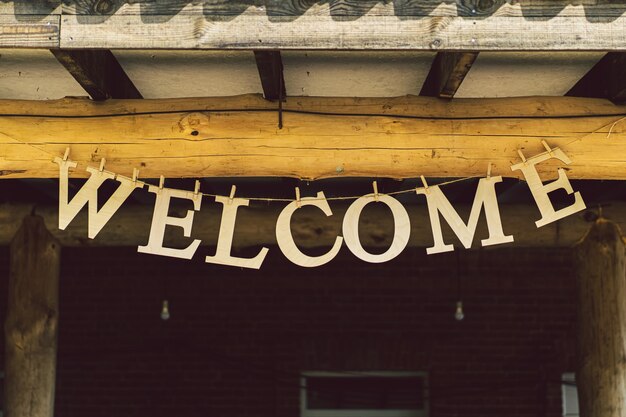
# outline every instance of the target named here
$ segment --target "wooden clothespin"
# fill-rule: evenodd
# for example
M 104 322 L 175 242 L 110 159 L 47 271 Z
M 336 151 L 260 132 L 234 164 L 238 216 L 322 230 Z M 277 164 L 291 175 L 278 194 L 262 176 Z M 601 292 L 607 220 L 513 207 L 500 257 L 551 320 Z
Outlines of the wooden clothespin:
M 63 159 L 63 161 L 67 161 L 69 157 L 70 153 L 70 149 L 71 148 L 67 147 L 64 154 Z
M 301 208 L 301 202 L 300 191 L 299 187 L 295 187 L 296 200 L 296 204 L 297 208 Z
M 527 160 L 526 159 L 526 158 L 523 153 L 521 149 L 518 149 L 517 151 L 519 155 L 522 160 L 523 163 L 525 164 Z
M 553 151 L 551 147 L 549 146 L 545 140 L 540 141 L 550 156 L 553 157 Z
M 374 199 L 377 203 L 379 200 L 379 196 L 377 184 L 377 181 L 373 181 L 372 186 L 373 184 L 374 197 Z
M 229 197 L 229 204 L 232 204 L 236 191 L 236 186 L 234 185 L 232 185 Z
M 195 181 L 194 192 L 194 196 L 197 196 L 199 194 L 200 190 L 200 181 L 198 180 Z
M 99 170 L 101 173 L 105 170 L 104 169 L 106 162 L 105 158 L 102 158 L 100 163 Z
M 429 192 L 429 187 L 424 176 L 422 174 L 420 177 L 426 194 L 430 193 Z
M 490 162 L 489 161 L 487 172 L 487 178 L 490 178 L 491 176 L 492 167 L 492 163 Z
M 160 176 L 159 185 L 159 190 L 162 190 L 164 187 L 164 183 L 165 179 L 163 175 Z
M 136 183 L 138 179 L 139 171 L 137 168 L 133 168 L 132 180 L 135 184 Z

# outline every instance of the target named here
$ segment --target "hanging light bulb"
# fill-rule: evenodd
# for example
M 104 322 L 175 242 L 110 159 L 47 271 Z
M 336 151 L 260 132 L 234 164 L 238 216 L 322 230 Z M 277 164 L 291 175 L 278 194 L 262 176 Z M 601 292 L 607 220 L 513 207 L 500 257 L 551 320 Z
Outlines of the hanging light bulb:
M 463 305 L 462 301 L 458 301 L 456 304 L 456 309 L 455 314 L 454 316 L 457 321 L 462 321 L 464 318 Z
M 461 285 L 460 262 L 460 254 L 457 250 L 456 255 L 456 270 L 457 290 L 457 294 L 458 298 L 457 299 L 456 308 L 454 316 L 457 321 L 463 321 L 464 317 L 463 305 L 461 291 Z
M 164 300 L 162 306 L 161 315 L 161 319 L 163 320 L 167 320 L 171 317 L 170 316 L 168 301 L 166 300 Z

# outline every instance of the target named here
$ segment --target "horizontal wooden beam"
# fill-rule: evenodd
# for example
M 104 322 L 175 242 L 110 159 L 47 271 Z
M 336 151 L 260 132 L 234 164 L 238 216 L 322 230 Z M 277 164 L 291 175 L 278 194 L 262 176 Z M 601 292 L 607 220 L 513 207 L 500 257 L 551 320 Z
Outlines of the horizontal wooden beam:
M 16 1 L 0 3 L 0 27 L 0 47 L 136 49 L 170 48 L 177 49 L 388 49 L 451 51 L 524 50 L 576 50 L 617 51 L 626 49 L 626 1 L 598 2 L 578 6 L 556 0 L 534 2 L 409 0 L 386 2 L 365 2 L 340 0 L 307 2 L 296 0 L 253 2 L 246 0 L 203 2 L 187 0 L 168 2 L 156 2 L 152 0 L 124 1 L 92 0 L 70 1 Z
M 284 103 L 283 129 L 279 129 L 275 105 L 255 95 L 228 98 L 148 100 L 114 100 L 98 103 L 85 99 L 67 99 L 56 101 L 0 101 L 0 178 L 57 178 L 60 172 L 52 160 L 71 146 L 71 156 L 80 166 L 70 174 L 74 177 L 87 177 L 86 166 L 99 166 L 101 158 L 106 158 L 106 169 L 128 177 L 138 167 L 142 178 L 261 176 L 313 179 L 351 176 L 399 178 L 484 176 L 490 162 L 493 166 L 493 174 L 520 178 L 520 171 L 511 171 L 510 166 L 519 162 L 518 149 L 528 156 L 545 152 L 542 140 L 553 147 L 561 147 L 574 163 L 566 167 L 569 177 L 580 179 L 626 179 L 626 168 L 623 157 L 626 153 L 626 108 L 606 100 L 563 97 L 538 98 L 441 100 L 427 97 L 374 98 L 370 99 L 291 97 Z M 536 166 L 545 179 L 554 178 L 561 163 L 549 161 Z
M 54 206 L 36 206 L 36 213 L 44 218 L 48 229 L 66 247 L 96 246 L 132 246 L 145 245 L 148 239 L 153 210 L 151 205 L 123 205 L 94 240 L 87 238 L 86 207 L 65 231 L 58 230 L 58 208 Z M 595 218 L 586 216 L 583 212 L 538 229 L 533 222 L 542 216 L 534 205 L 500 205 L 503 228 L 506 234 L 513 234 L 515 242 L 510 245 L 521 247 L 571 247 L 584 236 L 589 227 L 588 220 Z M 295 241 L 302 247 L 330 247 L 341 230 L 343 216 L 348 206 L 346 202 L 331 202 L 332 216 L 327 217 L 317 209 L 304 207 L 295 214 L 292 221 L 292 229 Z M 234 246 L 241 248 L 276 244 L 275 229 L 277 218 L 286 203 L 263 204 L 251 202 L 249 207 L 241 207 L 238 212 L 235 231 Z M 201 210 L 195 214 L 191 238 L 185 238 L 179 228 L 170 227 L 167 234 L 167 245 L 173 247 L 185 247 L 194 239 L 202 239 L 202 246 L 216 246 L 222 206 L 204 198 Z M 361 218 L 360 237 L 364 246 L 375 248 L 389 247 L 393 237 L 393 220 L 386 208 L 374 205 L 363 212 Z M 411 232 L 409 245 L 413 247 L 432 247 L 432 233 L 426 204 L 422 196 L 414 195 L 415 202 L 410 205 L 405 204 L 411 220 Z M 1 204 L 0 209 L 0 246 L 8 244 L 16 232 L 23 217 L 30 215 L 34 206 L 23 204 Z M 626 229 L 626 202 L 613 202 L 603 206 L 603 215 Z M 481 219 L 474 240 L 474 247 L 480 246 L 480 239 L 489 235 Z M 458 246 L 459 242 L 446 225 L 443 229 L 445 241 Z M 468 219 L 470 206 L 454 206 L 464 220 Z M 189 207 L 171 210 L 170 215 L 184 217 Z M 597 212 L 593 207 L 588 211 Z

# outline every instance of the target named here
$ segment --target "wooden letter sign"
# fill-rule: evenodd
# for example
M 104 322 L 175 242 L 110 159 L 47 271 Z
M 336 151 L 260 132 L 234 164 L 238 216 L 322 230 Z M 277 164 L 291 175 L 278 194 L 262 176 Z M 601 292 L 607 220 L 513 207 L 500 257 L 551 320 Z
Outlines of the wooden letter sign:
M 184 236 L 189 238 L 191 234 L 194 212 L 200 210 L 202 199 L 202 195 L 193 193 L 188 191 L 164 188 L 161 186 L 149 186 L 148 191 L 156 194 L 156 199 L 151 229 L 147 246 L 138 246 L 138 252 L 153 254 L 186 259 L 191 259 L 199 246 L 201 241 L 197 239 L 192 242 L 187 248 L 183 249 L 167 248 L 163 246 L 163 242 L 166 226 L 171 225 L 183 228 Z M 188 210 L 187 215 L 182 218 L 168 216 L 170 202 L 172 197 L 177 198 L 191 200 L 194 206 L 194 210 Z
M 416 194 L 422 194 L 426 196 L 434 242 L 434 246 L 427 249 L 427 254 L 446 252 L 455 250 L 452 244 L 444 244 L 439 214 L 446 220 L 465 248 L 470 248 L 474 237 L 481 209 L 484 205 L 489 233 L 489 238 L 481 241 L 482 246 L 494 245 L 513 242 L 513 236 L 504 236 L 495 190 L 495 184 L 501 182 L 502 177 L 493 177 L 483 178 L 479 182 L 467 226 L 462 220 L 442 191 L 440 187 L 434 186 L 416 189 Z
M 411 228 L 409 215 L 403 205 L 390 195 L 380 194 L 374 180 L 374 193 L 359 197 L 347 208 L 342 225 L 343 236 L 338 236 L 328 252 L 319 256 L 308 256 L 299 249 L 292 234 L 291 225 L 292 216 L 301 206 L 315 206 L 328 216 L 333 214 L 327 199 L 322 191 L 315 197 L 300 198 L 299 189 L 296 187 L 296 200 L 291 202 L 281 211 L 276 224 L 276 241 L 284 256 L 295 264 L 304 267 L 316 267 L 326 264 L 336 257 L 344 241 L 349 250 L 358 258 L 371 263 L 380 263 L 395 259 L 406 247 L 409 240 Z M 469 218 L 466 224 L 446 197 L 440 187 L 436 185 L 429 187 L 423 176 L 424 187 L 415 189 L 416 194 L 425 195 L 432 229 L 434 245 L 426 249 L 427 254 L 432 254 L 453 251 L 455 246 L 444 242 L 440 219 L 440 215 L 449 225 L 465 249 L 471 247 L 477 227 L 480 214 L 484 208 L 489 237 L 480 241 L 482 246 L 496 245 L 514 242 L 513 236 L 504 234 L 495 187 L 502 180 L 502 176 L 491 177 L 491 163 L 486 177 L 479 180 Z M 134 190 L 146 184 L 136 180 L 137 171 L 131 179 L 104 170 L 104 158 L 99 169 L 87 168 L 91 176 L 71 201 L 68 201 L 68 183 L 69 169 L 76 167 L 76 163 L 68 160 L 69 149 L 63 158 L 54 158 L 60 169 L 59 206 L 59 229 L 65 229 L 83 207 L 88 204 L 88 236 L 93 239 Z M 185 237 L 191 237 L 194 212 L 200 210 L 203 197 L 209 196 L 199 192 L 199 180 L 194 192 L 164 188 L 162 175 L 159 186 L 150 185 L 148 190 L 156 195 L 152 224 L 147 245 L 138 247 L 138 252 L 188 259 L 192 258 L 202 241 L 194 239 L 187 248 L 181 249 L 163 247 L 165 230 L 168 225 L 182 227 Z M 526 159 L 521 155 L 524 162 L 511 166 L 511 170 L 521 170 L 526 179 L 542 216 L 535 224 L 540 227 L 563 218 L 584 209 L 585 205 L 579 192 L 575 194 L 563 168 L 558 168 L 558 179 L 544 186 L 534 165 L 555 157 L 566 164 L 572 163 L 565 153 L 558 148 L 552 149 L 543 141 L 548 152 Z M 205 257 L 205 263 L 260 269 L 270 249 L 263 247 L 254 258 L 242 258 L 231 255 L 238 207 L 248 207 L 250 199 L 234 198 L 235 185 L 229 197 L 210 195 L 223 207 L 215 255 Z M 370 203 L 383 204 L 390 209 L 394 222 L 393 238 L 390 247 L 382 254 L 373 254 L 365 250 L 359 237 L 359 219 L 364 208 Z M 564 189 L 569 194 L 574 194 L 574 204 L 556 211 L 547 194 L 558 189 Z M 168 216 L 171 197 L 193 201 L 194 210 L 188 210 L 187 215 L 181 218 Z M 99 187 L 107 180 L 117 180 L 120 184 L 113 194 L 99 211 L 97 205 Z M 413 193 L 412 189 L 400 193 Z
M 567 164 L 571 164 L 571 161 L 564 152 L 557 148 L 555 148 L 546 153 L 532 157 L 521 163 L 511 166 L 511 170 L 521 170 L 527 182 L 531 192 L 541 213 L 542 218 L 535 223 L 538 228 L 558 220 L 585 209 L 586 206 L 579 192 L 574 194 L 575 201 L 572 205 L 563 208 L 559 210 L 555 210 L 548 196 L 549 193 L 558 189 L 564 189 L 569 194 L 574 193 L 573 189 L 562 167 L 558 169 L 558 179 L 546 185 L 543 184 L 536 170 L 535 165 L 552 158 L 555 158 Z
M 352 253 L 360 259 L 372 263 L 380 263 L 388 261 L 399 255 L 407 246 L 410 234 L 410 220 L 407 212 L 400 202 L 390 196 L 382 194 L 370 194 L 359 198 L 351 204 L 345 214 L 343 222 L 343 233 L 346 244 Z M 363 209 L 366 205 L 375 202 L 387 205 L 391 211 L 394 221 L 394 236 L 390 248 L 385 252 L 381 254 L 372 254 L 366 251 L 361 245 L 358 228 L 360 215 Z
M 323 192 L 319 192 L 316 198 L 306 197 L 298 201 L 294 201 L 290 203 L 283 209 L 278 218 L 276 226 L 276 237 L 278 245 L 285 257 L 295 264 L 304 267 L 315 267 L 323 265 L 331 261 L 338 253 L 342 246 L 343 238 L 337 237 L 330 251 L 323 255 L 315 257 L 305 255 L 298 248 L 294 241 L 291 231 L 291 219 L 293 214 L 299 207 L 308 205 L 318 207 L 327 216 L 331 216 L 332 212 Z

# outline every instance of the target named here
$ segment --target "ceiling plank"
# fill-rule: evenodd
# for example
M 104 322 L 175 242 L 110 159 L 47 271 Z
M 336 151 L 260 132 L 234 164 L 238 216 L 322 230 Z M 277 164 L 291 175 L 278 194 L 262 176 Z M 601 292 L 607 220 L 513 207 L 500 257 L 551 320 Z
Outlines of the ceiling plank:
M 219 16 L 236 16 L 243 13 L 266 16 L 272 18 L 299 17 L 305 14 L 314 15 L 329 14 L 339 19 L 346 18 L 352 20 L 368 14 L 399 16 L 403 18 L 415 16 L 436 16 L 440 17 L 461 16 L 467 18 L 482 18 L 494 15 L 533 18 L 551 18 L 555 16 L 578 16 L 597 20 L 602 18 L 619 17 L 625 12 L 626 4 L 623 0 L 601 1 L 584 1 L 542 0 L 515 2 L 500 0 L 495 1 L 461 0 L 403 0 L 395 1 L 369 0 L 345 0 L 315 1 L 290 0 L 272 1 L 230 0 L 208 1 L 174 0 L 166 1 L 144 0 L 123 1 L 117 0 L 84 0 L 72 1 L 64 0 L 61 14 L 86 16 L 93 15 L 107 16 L 112 15 L 170 16 L 180 13 L 204 15 L 209 19 Z M 0 2 L 0 13 L 3 9 L 13 14 L 12 1 L 6 5 Z M 22 4 L 33 0 L 16 0 Z M 62 0 L 46 0 L 50 2 L 59 2 Z
M 273 101 L 279 100 L 286 97 L 286 93 L 283 70 L 283 64 L 280 51 L 267 51 L 255 50 L 254 53 L 257 66 L 263 89 L 265 99 Z
M 371 98 L 289 97 L 283 106 L 285 129 L 277 128 L 275 106 L 258 95 L 233 97 L 156 100 L 113 100 L 99 103 L 84 99 L 70 99 L 41 103 L 32 101 L 0 100 L 0 120 L 4 132 L 0 138 L 1 178 L 57 178 L 58 168 L 50 156 L 62 156 L 68 146 L 80 167 L 72 174 L 77 177 L 89 176 L 85 169 L 88 165 L 97 166 L 101 158 L 106 158 L 107 169 L 122 175 L 131 176 L 134 168 L 139 168 L 145 178 L 168 177 L 291 177 L 309 180 L 336 177 L 383 177 L 392 178 L 441 177 L 472 177 L 485 175 L 489 161 L 493 166 L 492 174 L 522 179 L 520 171 L 511 171 L 510 166 L 519 162 L 518 148 L 528 157 L 546 152 L 541 137 L 552 147 L 560 147 L 574 162 L 566 167 L 569 178 L 577 179 L 626 179 L 623 159 L 615 157 L 626 154 L 626 125 L 622 119 L 626 109 L 607 100 L 563 97 L 537 97 L 513 99 L 461 99 L 445 101 L 428 97 Z M 561 163 L 551 161 L 537 165 L 538 172 L 547 180 L 556 176 Z
M 453 98 L 471 68 L 478 55 L 478 52 L 438 52 L 433 62 L 431 68 L 422 88 L 420 95 L 425 96 L 445 98 Z
M 609 52 L 583 77 L 576 84 L 566 95 L 576 97 L 588 97 L 605 98 L 617 102 L 626 102 L 626 52 Z
M 296 18 L 288 16 L 268 16 L 257 10 L 241 11 L 227 18 L 203 14 L 201 10 L 175 14 L 150 16 L 150 23 L 146 23 L 139 8 L 137 14 L 89 15 L 62 15 L 61 48 L 149 49 L 153 48 L 174 49 L 208 49 L 297 50 L 301 49 L 350 50 L 416 50 L 439 51 L 540 51 L 571 50 L 602 51 L 623 50 L 626 43 L 626 15 L 589 19 L 584 16 L 557 15 L 548 19 L 529 19 L 523 16 L 492 15 L 478 19 L 455 16 L 419 16 L 401 17 L 393 15 L 393 2 L 352 19 L 338 18 L 326 10 L 320 10 L 320 14 L 306 13 Z
M 141 99 L 142 96 L 125 72 L 114 55 L 110 50 L 74 50 L 52 49 L 51 52 L 93 99 L 97 101 L 109 99 Z

